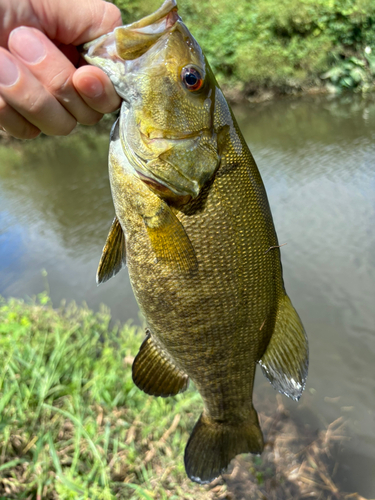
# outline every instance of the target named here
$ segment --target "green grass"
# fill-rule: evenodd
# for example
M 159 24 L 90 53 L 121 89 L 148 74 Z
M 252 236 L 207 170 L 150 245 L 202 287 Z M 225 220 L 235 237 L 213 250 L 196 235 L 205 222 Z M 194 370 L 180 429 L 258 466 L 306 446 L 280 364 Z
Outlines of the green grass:
M 345 424 L 342 417 L 337 419 L 318 435 L 284 409 L 280 394 L 276 409 L 274 403 L 263 401 L 255 406 L 270 410 L 259 414 L 266 444 L 262 457 L 240 456 L 233 461 L 233 472 L 208 486 L 200 486 L 187 479 L 183 464 L 183 452 L 191 430 L 203 407 L 199 395 L 192 387 L 181 396 L 166 399 L 149 397 L 135 387 L 131 377 L 131 364 L 143 338 L 143 332 L 133 326 L 112 327 L 109 312 L 104 306 L 98 314 L 74 304 L 54 310 L 46 293 L 31 302 L 0 298 L 0 350 L 2 362 L 0 366 L 0 500 L 116 500 L 221 500 L 240 497 L 242 491 L 256 498 L 271 498 L 281 500 L 311 498 L 364 498 L 351 494 L 344 495 L 334 477 L 337 470 L 335 444 L 346 439 L 343 429 Z
M 14 299 L 6 300 L 0 297 L 0 350 L 2 357 L 0 374 L 0 496 L 9 499 L 115 499 L 195 499 L 206 493 L 205 489 L 191 483 L 186 477 L 183 464 L 183 453 L 190 431 L 199 415 L 201 406 L 199 394 L 191 388 L 184 395 L 165 399 L 149 397 L 135 387 L 131 378 L 131 364 L 144 335 L 135 326 L 111 327 L 109 311 L 104 308 L 96 314 L 84 307 L 80 308 L 73 304 L 65 308 L 53 309 L 46 294 L 42 294 L 33 302 L 27 303 Z

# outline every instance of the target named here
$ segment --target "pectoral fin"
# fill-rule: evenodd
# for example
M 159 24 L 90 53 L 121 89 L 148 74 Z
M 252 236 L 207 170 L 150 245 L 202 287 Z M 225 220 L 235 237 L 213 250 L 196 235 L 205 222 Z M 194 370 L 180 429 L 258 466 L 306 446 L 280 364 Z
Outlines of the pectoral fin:
M 125 236 L 117 217 L 115 217 L 109 232 L 102 254 L 100 262 L 98 267 L 96 279 L 98 285 L 108 280 L 115 275 L 125 266 L 126 262 Z
M 155 343 L 149 333 L 140 349 L 133 363 L 132 370 L 133 381 L 137 387 L 149 395 L 166 397 L 175 395 L 186 390 L 188 386 L 189 380 L 188 376 L 173 364 L 168 357 Z
M 259 363 L 265 376 L 270 381 L 274 388 L 295 400 L 299 399 L 304 389 L 306 381 L 308 368 L 308 345 L 306 333 L 298 315 L 293 306 L 288 296 L 286 294 L 279 305 L 274 332 L 267 348 Z
M 194 249 L 189 238 L 180 222 L 167 204 L 163 202 L 155 216 L 147 217 L 143 217 L 151 244 L 157 259 L 161 261 L 174 271 L 181 272 L 188 272 L 197 269 L 197 261 Z

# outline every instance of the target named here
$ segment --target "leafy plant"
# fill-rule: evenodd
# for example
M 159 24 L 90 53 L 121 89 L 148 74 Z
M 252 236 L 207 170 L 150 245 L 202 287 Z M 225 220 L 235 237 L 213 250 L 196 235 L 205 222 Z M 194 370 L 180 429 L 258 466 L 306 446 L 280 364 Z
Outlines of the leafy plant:
M 341 60 L 336 57 L 336 64 L 328 71 L 322 75 L 322 78 L 328 80 L 332 84 L 333 88 L 336 92 L 340 92 L 345 89 L 366 92 L 374 85 L 373 78 L 375 75 L 375 58 L 371 57 L 367 56 L 362 59 L 354 56 Z
M 221 85 L 227 88 L 236 87 L 242 92 L 257 88 L 274 88 L 285 91 L 330 83 L 341 90 L 345 88 L 367 90 L 373 83 L 373 74 L 370 63 L 364 56 L 364 49 L 375 42 L 375 2 L 371 0 L 260 0 L 256 2 L 245 0 L 229 3 L 225 0 L 179 0 L 179 11 L 184 21 L 201 45 Z M 153 11 L 160 5 L 161 0 L 113 0 L 122 10 L 124 22 L 130 22 Z M 353 57 L 365 63 L 365 67 L 351 59 Z

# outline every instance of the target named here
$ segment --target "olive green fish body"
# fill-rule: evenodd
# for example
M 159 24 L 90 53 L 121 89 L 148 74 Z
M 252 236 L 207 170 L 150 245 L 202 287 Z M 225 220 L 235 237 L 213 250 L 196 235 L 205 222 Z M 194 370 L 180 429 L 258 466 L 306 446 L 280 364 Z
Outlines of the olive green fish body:
M 204 410 L 191 435 L 185 453 L 185 467 L 190 478 L 200 483 L 209 482 L 220 474 L 236 454 L 244 452 L 260 453 L 263 448 L 263 439 L 252 398 L 256 363 L 260 364 L 264 373 L 276 389 L 295 399 L 299 398 L 305 385 L 308 359 L 307 339 L 301 323 L 284 289 L 278 243 L 266 194 L 259 172 L 228 105 L 196 43 L 175 13 L 175 4 L 169 0 L 151 17 L 153 42 L 143 40 L 145 33 L 141 31 L 139 43 L 134 50 L 134 33 L 129 43 L 137 65 L 126 66 L 130 76 L 122 79 L 133 82 L 132 93 L 123 104 L 119 120 L 112 131 L 109 161 L 111 188 L 117 218 L 112 225 L 98 270 L 98 282 L 104 281 L 117 272 L 126 260 L 134 293 L 147 324 L 147 336 L 133 364 L 133 381 L 146 393 L 158 396 L 174 395 L 185 390 L 191 378 L 203 398 Z M 161 81 L 165 84 L 165 98 L 157 87 L 147 86 L 148 71 L 158 79 L 165 65 L 169 68 Z M 203 72 L 203 90 L 195 89 Z M 126 34 L 132 25 L 123 32 L 122 43 L 127 46 Z M 185 44 L 195 49 L 187 55 Z M 162 64 L 154 69 L 158 57 Z M 155 46 L 157 51 L 148 55 Z

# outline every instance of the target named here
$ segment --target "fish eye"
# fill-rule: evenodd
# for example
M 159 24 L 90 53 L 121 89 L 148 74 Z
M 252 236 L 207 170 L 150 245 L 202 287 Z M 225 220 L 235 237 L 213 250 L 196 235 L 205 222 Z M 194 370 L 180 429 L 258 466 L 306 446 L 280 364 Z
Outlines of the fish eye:
M 188 67 L 183 68 L 181 72 L 181 77 L 183 82 L 188 90 L 192 91 L 196 91 L 200 89 L 202 87 L 203 83 L 203 79 L 199 71 L 195 68 L 191 66 L 186 66 Z

